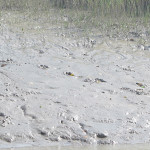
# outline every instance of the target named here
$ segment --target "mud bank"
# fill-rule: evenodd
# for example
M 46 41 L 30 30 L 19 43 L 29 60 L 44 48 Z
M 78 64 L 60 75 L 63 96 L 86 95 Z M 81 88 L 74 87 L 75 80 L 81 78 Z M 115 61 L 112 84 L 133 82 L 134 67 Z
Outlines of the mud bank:
M 138 143 L 148 143 L 150 139 L 150 102 L 150 44 L 148 40 L 147 45 L 141 45 L 135 41 L 139 38 L 131 32 L 132 39 L 111 39 L 98 33 L 90 37 L 79 37 L 80 33 L 80 29 L 74 29 L 68 30 L 61 27 L 61 23 L 55 25 L 56 21 L 52 15 L 50 15 L 48 20 L 46 15 L 32 19 L 30 17 L 35 14 L 26 13 L 4 11 L 1 15 L 0 44 L 0 124 L 0 147 L 19 144 L 40 145 L 97 144 Z M 147 32 L 143 32 L 145 39 L 149 39 Z M 52 9 L 51 14 L 54 12 Z
M 20 147 L 16 148 L 6 149 L 0 149 L 3 150 L 12 150 L 10 149 L 17 150 L 50 150 L 48 149 L 53 150 L 79 150 L 77 149 L 86 150 L 100 150 L 98 149 L 105 150 L 129 150 L 127 149 L 134 150 L 149 150 L 149 144 L 143 144 L 129 145 L 131 144 L 127 145 L 102 145 L 98 146 L 94 145 L 96 146 L 91 145 L 90 147 L 90 145 L 86 146 L 59 146 L 43 147 L 30 147 L 18 148 Z

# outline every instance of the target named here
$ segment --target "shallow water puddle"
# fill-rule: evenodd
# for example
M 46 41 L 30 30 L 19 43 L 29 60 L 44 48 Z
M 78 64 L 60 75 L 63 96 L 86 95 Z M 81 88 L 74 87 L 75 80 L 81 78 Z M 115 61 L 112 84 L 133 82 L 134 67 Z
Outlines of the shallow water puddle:
M 78 146 L 70 146 L 72 147 L 68 146 L 69 147 L 64 146 L 60 147 L 62 146 L 58 147 L 60 146 L 56 147 L 34 147 L 18 148 L 14 148 L 4 149 L 0 149 L 1 150 L 80 150 L 78 149 L 83 150 L 148 150 L 150 149 L 150 145 L 148 144 L 137 144 L 135 145 L 123 145 L 107 146 L 80 146 L 82 147 Z

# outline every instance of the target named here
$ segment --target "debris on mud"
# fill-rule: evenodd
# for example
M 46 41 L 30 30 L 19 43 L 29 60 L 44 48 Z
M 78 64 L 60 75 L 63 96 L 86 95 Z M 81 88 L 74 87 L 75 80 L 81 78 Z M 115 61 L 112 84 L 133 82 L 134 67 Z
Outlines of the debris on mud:
M 99 133 L 97 134 L 96 134 L 98 138 L 106 138 L 107 136 L 107 135 L 103 133 Z
M 122 87 L 121 90 L 127 91 L 131 93 L 135 93 L 137 95 L 149 95 L 150 93 L 150 91 L 144 92 L 144 90 L 142 89 L 136 89 L 134 90 L 130 88 L 124 87 Z
M 47 69 L 50 68 L 46 65 L 39 65 L 38 67 L 42 69 Z
M 74 74 L 70 72 L 66 72 L 65 74 L 69 76 L 76 76 Z
M 106 82 L 106 81 L 102 79 L 96 78 L 95 81 L 96 83 L 105 82 Z
M 0 60 L 0 64 L 2 64 L 0 66 L 3 67 L 4 67 L 13 62 L 13 60 L 11 59 L 8 59 L 4 60 Z
M 7 66 L 7 64 L 1 64 L 1 67 L 3 67 Z
M 133 41 L 131 42 L 135 41 L 135 40 L 131 38 L 130 41 Z
M 92 79 L 88 78 L 84 79 L 84 82 L 92 82 Z
M 13 59 L 8 59 L 4 60 L 0 60 L 0 63 L 6 63 L 13 62 Z
M 145 88 L 145 87 L 146 86 L 141 83 L 135 83 L 140 87 Z
M 84 82 L 94 83 L 95 81 L 95 83 L 106 82 L 106 81 L 102 79 L 96 78 L 93 80 L 89 78 L 85 78 L 87 79 L 84 79 Z

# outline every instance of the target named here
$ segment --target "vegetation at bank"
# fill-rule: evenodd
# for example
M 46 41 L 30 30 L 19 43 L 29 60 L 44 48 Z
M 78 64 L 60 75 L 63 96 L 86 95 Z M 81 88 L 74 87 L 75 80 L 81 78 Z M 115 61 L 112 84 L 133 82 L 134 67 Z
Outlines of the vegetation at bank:
M 122 14 L 120 15 L 125 14 L 131 16 L 149 16 L 150 14 L 150 0 L 50 0 L 53 4 L 55 6 L 61 8 L 74 8 L 78 9 L 91 10 L 102 15 L 112 14 L 117 15 Z
M 38 10 L 44 9 L 48 9 L 52 5 L 58 8 L 67 8 L 83 10 L 88 10 L 93 12 L 97 14 L 104 15 L 111 15 L 115 16 L 124 15 L 124 14 L 128 16 L 150 16 L 150 0 L 16 0 L 0 0 L 0 9 L 29 9 L 29 8 L 33 9 L 33 7 Z

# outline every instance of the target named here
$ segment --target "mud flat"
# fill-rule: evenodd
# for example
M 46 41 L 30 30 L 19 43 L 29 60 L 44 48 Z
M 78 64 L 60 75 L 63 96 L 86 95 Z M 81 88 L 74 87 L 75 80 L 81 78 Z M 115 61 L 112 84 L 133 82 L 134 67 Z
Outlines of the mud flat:
M 0 149 L 3 150 L 79 150 L 77 149 L 86 150 L 101 150 L 99 149 L 104 150 L 128 150 L 128 149 L 133 150 L 149 150 L 149 144 L 138 144 L 134 145 L 114 145 L 116 146 L 108 145 L 110 146 L 106 145 L 94 146 L 88 146 L 90 145 L 86 146 L 59 146 L 43 147 L 30 147 L 18 148 L 4 149 Z
M 0 44 L 0 137 L 0 147 L 8 147 L 20 145 L 29 145 L 33 146 L 46 145 L 79 145 L 94 144 L 98 145 L 107 144 L 124 144 L 149 143 L 150 141 L 150 54 L 150 36 L 146 30 L 140 33 L 130 32 L 129 38 L 118 39 L 116 38 L 110 38 L 100 33 L 95 33 L 94 36 L 84 37 L 80 37 L 81 30 L 77 28 L 62 28 L 61 22 L 57 22 L 52 15 L 46 16 L 40 13 L 40 17 L 36 17 L 34 13 L 13 11 L 1 11 Z M 146 39 L 146 45 L 138 44 L 138 38 L 142 36 Z M 55 12 L 52 8 L 51 14 Z

